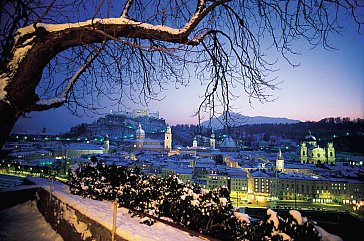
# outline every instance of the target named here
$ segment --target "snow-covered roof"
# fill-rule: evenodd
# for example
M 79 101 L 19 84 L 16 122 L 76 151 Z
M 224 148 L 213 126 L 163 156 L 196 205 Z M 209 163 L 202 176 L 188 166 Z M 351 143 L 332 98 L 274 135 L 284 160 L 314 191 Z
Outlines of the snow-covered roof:
M 125 140 L 125 142 L 136 143 L 144 143 L 145 146 L 145 143 L 162 143 L 165 141 L 158 139 L 146 138 L 142 140 L 136 139 L 131 139 Z
M 272 176 L 265 172 L 258 170 L 256 171 L 252 171 L 251 174 L 253 177 L 264 177 L 268 178 L 272 177 Z
M 32 151 L 18 152 L 14 152 L 7 155 L 9 156 L 18 156 L 27 155 L 42 154 L 51 154 L 51 152 L 44 150 L 34 150 L 36 151 Z
M 291 163 L 285 162 L 285 168 L 288 169 L 309 169 L 318 168 L 314 165 L 316 164 L 302 163 Z
M 204 157 L 196 159 L 196 164 L 215 164 L 215 161 L 208 157 Z
M 195 168 L 206 168 L 213 167 L 211 166 L 215 164 L 197 164 L 196 163 Z
M 236 148 L 236 145 L 232 137 L 229 136 L 228 135 L 220 145 L 220 148 Z
M 162 149 L 165 147 L 162 145 L 148 144 L 143 144 L 143 148 L 148 149 L 148 148 L 153 149 Z
M 86 162 L 90 161 L 90 160 L 86 158 L 82 158 L 80 157 L 78 158 L 75 157 L 67 159 L 72 162 Z
M 278 177 L 282 179 L 297 179 L 314 180 L 320 180 L 320 178 L 319 177 L 315 177 L 305 174 L 290 172 L 286 172 L 282 173 L 278 173 Z
M 179 174 L 191 174 L 192 176 L 193 170 L 190 168 L 178 168 L 177 170 L 176 168 L 176 173 Z
M 247 179 L 247 176 L 245 175 L 234 175 L 229 177 L 232 179 Z
M 103 147 L 100 145 L 91 144 L 81 143 L 72 143 L 70 144 L 61 146 L 61 149 L 64 150 L 99 150 L 97 151 L 103 150 Z

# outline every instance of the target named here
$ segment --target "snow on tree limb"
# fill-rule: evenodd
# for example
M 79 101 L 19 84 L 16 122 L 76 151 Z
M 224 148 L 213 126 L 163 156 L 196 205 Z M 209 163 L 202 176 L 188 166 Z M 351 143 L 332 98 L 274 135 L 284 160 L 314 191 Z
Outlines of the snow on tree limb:
M 5 89 L 13 77 L 8 74 L 12 75 L 16 72 L 20 62 L 32 48 L 38 46 L 28 45 L 28 43 L 32 42 L 37 35 L 37 30 L 41 29 L 47 33 L 60 33 L 67 30 L 80 30 L 85 29 L 97 33 L 95 37 L 88 36 L 90 42 L 100 42 L 101 38 L 107 37 L 113 41 L 120 37 L 130 37 L 144 39 L 149 39 L 166 41 L 176 43 L 191 45 L 198 45 L 209 32 L 203 34 L 188 40 L 190 34 L 204 17 L 215 8 L 223 3 L 230 1 L 230 0 L 215 1 L 206 7 L 204 0 L 200 0 L 197 5 L 195 13 L 185 25 L 181 28 L 174 28 L 166 26 L 149 24 L 128 19 L 126 14 L 130 8 L 133 1 L 128 1 L 125 6 L 121 18 L 94 18 L 83 22 L 59 24 L 55 24 L 35 23 L 17 30 L 14 38 L 13 57 L 7 67 L 9 71 L 1 74 L 0 85 L 0 100 L 5 100 L 9 103 L 11 102 L 6 98 L 7 92 Z M 61 96 L 50 100 L 39 100 L 36 105 L 46 105 L 65 102 L 63 93 Z M 22 39 L 26 39 L 24 43 L 24 47 L 18 48 L 17 43 Z
M 12 60 L 8 63 L 7 67 L 10 71 L 3 73 L 1 73 L 0 78 L 0 101 L 3 100 L 8 101 L 5 98 L 7 93 L 5 90 L 5 88 L 8 84 L 12 76 L 17 69 L 18 65 L 26 55 L 32 47 L 32 41 L 34 40 L 34 36 L 29 39 L 28 39 L 22 44 L 18 47 L 14 44 L 13 52 L 13 56 Z M 16 41 L 20 38 L 16 37 Z
M 7 76 L 2 74 L 0 77 L 0 100 L 4 100 L 7 93 L 5 90 L 6 85 L 7 87 L 8 78 L 6 77 Z

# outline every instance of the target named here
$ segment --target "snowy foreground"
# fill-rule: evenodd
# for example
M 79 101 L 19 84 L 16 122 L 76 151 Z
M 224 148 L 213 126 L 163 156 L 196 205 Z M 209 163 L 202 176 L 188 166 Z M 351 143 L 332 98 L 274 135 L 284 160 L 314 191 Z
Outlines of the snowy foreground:
M 117 213 L 117 225 L 116 233 L 122 238 L 135 241 L 139 240 L 143 241 L 148 240 L 164 241 L 169 240 L 179 241 L 192 240 L 202 240 L 204 239 L 192 236 L 188 233 L 159 222 L 158 222 L 151 226 L 139 223 L 141 219 L 137 217 L 132 218 L 128 212 L 128 210 L 124 208 L 118 208 Z M 113 206 L 112 202 L 106 201 L 100 201 L 83 198 L 82 197 L 70 194 L 68 186 L 59 182 L 55 181 L 52 186 L 52 194 L 62 201 L 90 218 L 95 220 L 110 230 L 112 229 Z M 68 221 L 75 226 L 76 230 L 83 233 L 84 239 L 90 235 L 89 230 L 86 230 L 84 224 L 78 222 L 69 214 Z M 50 184 L 47 179 L 33 178 L 27 178 L 37 185 L 47 190 L 50 190 Z
M 51 227 L 44 219 L 37 209 L 35 203 L 30 201 L 5 210 L 0 211 L 0 240 L 37 240 L 46 241 L 50 240 L 59 241 L 63 240 Z M 118 208 L 117 212 L 116 233 L 122 238 L 135 241 L 140 240 L 164 240 L 182 241 L 189 240 L 205 240 L 202 238 L 192 236 L 188 233 L 159 222 L 151 226 L 140 223 L 141 218 L 135 217 L 133 219 L 125 208 Z M 111 230 L 112 228 L 112 220 L 113 204 L 109 201 L 100 201 L 84 198 L 70 194 L 68 186 L 56 181 L 51 186 L 49 180 L 37 178 L 29 177 L 27 178 L 37 185 L 49 191 L 60 200 Z M 82 233 L 82 237 L 85 238 L 92 236 L 86 225 L 76 219 L 74 214 L 70 213 L 65 216 L 68 222 L 74 226 L 79 233 Z M 343 241 L 340 237 L 328 233 L 317 225 L 315 228 L 319 233 L 323 241 Z M 301 216 L 300 212 L 291 209 L 290 214 L 300 223 L 305 222 L 306 218 Z M 271 216 L 270 220 L 274 223 L 274 226 L 278 226 L 279 220 L 276 213 L 268 208 L 268 212 Z M 26 239 L 15 239 L 19 234 L 19 230 L 22 234 L 26 234 Z M 239 219 L 250 220 L 249 216 L 241 213 Z M 286 240 L 290 240 L 290 236 L 286 237 L 282 232 L 281 236 Z M 18 219 L 13 221 L 10 217 Z M 21 186 L 25 188 L 29 188 L 29 186 Z M 33 235 L 31 230 L 35 231 Z M 20 189 L 19 185 L 16 189 Z
M 62 237 L 52 229 L 51 225 L 47 222 L 42 215 L 38 210 L 35 201 L 28 201 L 26 202 L 0 211 L 0 240 L 5 241 L 16 241 L 20 240 L 25 241 L 63 241 Z

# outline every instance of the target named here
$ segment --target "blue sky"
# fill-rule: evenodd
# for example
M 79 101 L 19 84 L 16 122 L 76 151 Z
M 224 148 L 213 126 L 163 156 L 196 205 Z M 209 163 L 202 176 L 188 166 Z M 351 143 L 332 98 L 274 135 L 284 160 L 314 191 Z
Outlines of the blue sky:
M 247 96 L 243 94 L 240 98 L 233 103 L 236 112 L 249 116 L 283 117 L 305 121 L 316 121 L 328 117 L 339 117 L 364 118 L 364 34 L 358 34 L 356 26 L 350 24 L 342 35 L 331 36 L 330 41 L 337 50 L 329 51 L 319 46 L 313 49 L 307 43 L 297 42 L 295 49 L 301 52 L 301 55 L 293 57 L 294 63 L 300 63 L 299 67 L 294 68 L 281 58 L 275 67 L 279 69 L 277 76 L 282 82 L 277 90 L 270 92 L 275 100 L 271 102 L 261 103 L 253 100 L 252 106 L 249 105 Z M 130 108 L 148 108 L 152 112 L 159 111 L 161 117 L 166 119 L 167 123 L 172 125 L 180 123 L 191 124 L 196 124 L 198 121 L 196 117 L 192 117 L 199 105 L 204 88 L 200 83 L 191 81 L 190 86 L 175 89 L 174 84 L 167 86 L 168 90 L 160 96 L 165 98 L 161 101 L 151 101 L 148 106 L 130 105 Z M 54 110 L 30 113 L 29 118 L 19 119 L 13 131 L 24 131 L 28 130 L 39 131 L 45 126 L 50 132 L 66 132 L 73 126 L 83 122 L 90 123 L 101 116 L 93 114 L 80 118 L 72 115 L 65 107 Z M 104 111 L 110 112 L 111 108 Z

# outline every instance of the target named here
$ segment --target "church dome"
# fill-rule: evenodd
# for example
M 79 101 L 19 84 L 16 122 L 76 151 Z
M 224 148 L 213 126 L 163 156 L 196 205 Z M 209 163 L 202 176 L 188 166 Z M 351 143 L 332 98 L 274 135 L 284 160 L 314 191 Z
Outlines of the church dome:
M 140 123 L 138 126 L 138 129 L 136 131 L 137 136 L 139 134 L 140 135 L 141 134 L 145 134 L 145 132 L 142 128 Z
M 142 128 L 140 122 L 139 124 L 135 134 L 136 139 L 143 140 L 145 137 L 145 132 Z
M 236 145 L 233 139 L 229 136 L 227 136 L 224 140 L 220 146 L 220 147 L 225 148 L 236 148 Z

